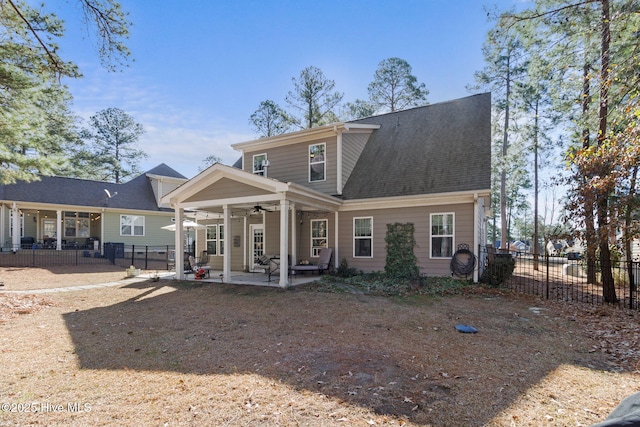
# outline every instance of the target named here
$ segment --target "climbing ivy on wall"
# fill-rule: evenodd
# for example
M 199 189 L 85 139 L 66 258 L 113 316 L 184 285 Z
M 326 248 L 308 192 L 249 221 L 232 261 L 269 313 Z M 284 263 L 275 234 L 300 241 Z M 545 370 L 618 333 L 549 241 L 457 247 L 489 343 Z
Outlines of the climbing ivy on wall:
M 387 233 L 385 238 L 387 255 L 386 258 L 385 273 L 392 277 L 400 279 L 415 279 L 419 277 L 419 268 L 417 264 L 417 259 L 413 251 L 416 244 L 414 236 L 414 223 L 394 223 L 392 224 L 387 224 Z

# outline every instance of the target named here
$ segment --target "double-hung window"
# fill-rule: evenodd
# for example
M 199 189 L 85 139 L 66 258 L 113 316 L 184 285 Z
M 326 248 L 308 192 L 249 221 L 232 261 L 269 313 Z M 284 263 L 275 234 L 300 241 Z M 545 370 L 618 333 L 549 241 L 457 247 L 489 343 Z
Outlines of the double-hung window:
M 264 154 L 253 155 L 253 173 L 257 175 L 266 176 L 267 174 L 267 168 L 266 170 L 265 166 L 267 163 L 267 157 L 266 153 L 262 153 Z
M 328 232 L 327 228 L 328 222 L 326 219 L 321 219 L 317 220 L 311 220 L 311 257 L 318 257 L 321 249 L 327 247 L 328 243 Z
M 449 258 L 453 256 L 454 234 L 454 213 L 435 213 L 430 216 L 431 232 L 431 258 Z
M 86 212 L 64 212 L 64 236 L 72 238 L 89 237 L 90 233 L 90 214 Z
M 212 256 L 222 256 L 224 252 L 224 224 L 215 224 L 213 225 L 208 225 L 206 231 L 206 235 L 207 255 Z
M 320 144 L 309 145 L 309 182 L 324 181 L 326 178 L 326 143 L 320 143 Z
M 370 258 L 372 257 L 373 223 L 373 217 L 357 217 L 353 219 L 354 239 L 354 257 Z
M 145 216 L 129 215 L 120 215 L 120 236 L 145 236 Z

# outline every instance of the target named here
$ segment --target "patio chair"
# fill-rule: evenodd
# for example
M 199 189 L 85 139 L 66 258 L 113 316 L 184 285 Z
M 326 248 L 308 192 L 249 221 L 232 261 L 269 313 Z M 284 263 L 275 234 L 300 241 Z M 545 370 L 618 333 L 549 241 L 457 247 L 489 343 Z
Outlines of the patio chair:
M 204 250 L 201 255 L 200 257 L 195 259 L 196 263 L 196 266 L 200 267 L 205 266 L 207 266 L 209 262 L 208 253 L 208 251 Z
M 263 255 L 255 259 L 256 263 L 265 269 L 265 272 L 268 276 L 268 281 L 271 282 L 271 275 L 277 272 L 279 272 L 280 268 L 280 260 L 279 256 L 273 256 Z
M 206 278 L 210 278 L 210 273 L 211 267 L 207 265 L 198 265 L 195 259 L 191 254 L 188 258 L 190 267 L 191 267 L 191 273 L 194 274 L 194 278 L 195 278 L 196 272 L 199 270 L 204 270 Z
M 318 263 L 314 265 L 313 264 L 303 265 L 296 265 L 291 267 L 291 270 L 295 272 L 318 272 L 319 275 L 330 269 L 331 265 L 330 263 L 332 255 L 332 248 L 321 248 L 319 255 Z

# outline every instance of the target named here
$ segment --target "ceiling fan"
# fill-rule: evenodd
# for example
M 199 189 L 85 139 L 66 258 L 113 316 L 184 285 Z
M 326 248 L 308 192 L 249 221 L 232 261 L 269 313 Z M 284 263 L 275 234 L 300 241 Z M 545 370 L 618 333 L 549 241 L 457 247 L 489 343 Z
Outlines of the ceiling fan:
M 251 212 L 255 213 L 259 213 L 262 211 L 268 212 L 272 212 L 274 211 L 261 207 L 263 206 L 257 205 L 255 205 L 253 211 Z

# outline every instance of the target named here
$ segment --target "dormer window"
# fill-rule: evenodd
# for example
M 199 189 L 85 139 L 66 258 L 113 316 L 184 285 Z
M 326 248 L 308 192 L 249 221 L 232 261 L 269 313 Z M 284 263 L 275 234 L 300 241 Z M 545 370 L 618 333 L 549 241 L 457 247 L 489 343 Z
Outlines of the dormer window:
M 325 154 L 326 150 L 326 143 L 320 143 L 320 144 L 309 145 L 309 182 L 325 181 L 326 177 L 326 158 Z
M 267 176 L 267 169 L 266 167 L 268 163 L 266 153 L 262 153 L 264 154 L 253 155 L 253 173 L 262 176 Z

